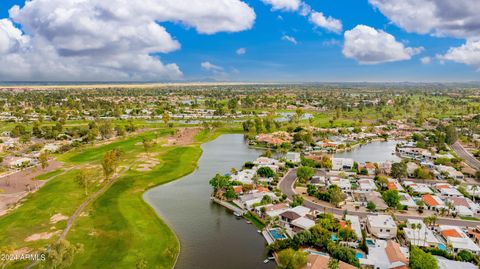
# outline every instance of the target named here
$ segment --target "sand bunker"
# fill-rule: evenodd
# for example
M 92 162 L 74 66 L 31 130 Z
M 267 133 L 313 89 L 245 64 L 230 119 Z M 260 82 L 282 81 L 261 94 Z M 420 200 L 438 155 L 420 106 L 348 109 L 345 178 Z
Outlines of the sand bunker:
M 24 240 L 27 242 L 28 242 L 40 240 L 46 240 L 51 238 L 56 235 L 60 233 L 60 231 L 56 231 L 54 232 L 47 232 L 35 234 L 31 235 Z
M 138 161 L 141 163 L 137 166 L 136 170 L 141 171 L 148 171 L 152 170 L 155 166 L 159 165 L 160 163 L 157 157 L 158 156 L 151 156 L 147 154 L 143 154 L 139 156 Z
M 50 222 L 53 224 L 57 224 L 56 223 L 61 221 L 68 220 L 68 217 L 59 213 L 54 215 L 50 218 Z

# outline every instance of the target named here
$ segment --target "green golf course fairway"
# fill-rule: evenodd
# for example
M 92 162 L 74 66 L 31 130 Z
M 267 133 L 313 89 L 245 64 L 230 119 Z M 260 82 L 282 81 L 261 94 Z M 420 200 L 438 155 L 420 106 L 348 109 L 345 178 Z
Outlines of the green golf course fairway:
M 28 236 L 65 229 L 66 220 L 53 223 L 49 219 L 56 214 L 70 216 L 87 198 L 82 187 L 74 179 L 81 169 L 91 169 L 99 179 L 102 175 L 100 163 L 105 153 L 113 149 L 120 149 L 123 153 L 119 170 L 120 174 L 114 183 L 99 197 L 87 206 L 76 220 L 66 239 L 73 244 L 82 244 L 82 251 L 76 254 L 71 268 L 135 268 L 139 262 L 147 264 L 148 268 L 172 268 L 179 253 L 180 246 L 175 234 L 157 215 L 153 209 L 143 200 L 143 193 L 150 188 L 175 180 L 193 172 L 202 153 L 200 144 L 214 139 L 221 134 L 239 132 L 238 128 L 220 128 L 215 131 L 201 131 L 195 136 L 193 144 L 185 146 L 163 146 L 159 142 L 147 154 L 141 142 L 144 137 L 156 138 L 160 141 L 172 133 L 172 129 L 157 129 L 130 136 L 96 146 L 85 146 L 56 157 L 65 164 L 63 168 L 38 177 L 38 179 L 49 179 L 45 186 L 28 197 L 19 208 L 0 218 L 0 230 L 9 232 L 0 238 L 0 245 L 16 249 L 27 247 L 37 251 L 55 242 L 59 235 L 46 239 L 27 242 L 25 240 Z M 155 159 L 158 163 L 148 171 L 135 170 L 142 162 L 140 157 L 146 155 L 151 159 Z M 8 268 L 22 268 L 29 263 L 22 262 L 10 264 Z M 89 191 L 89 195 L 100 189 L 104 184 L 98 184 Z

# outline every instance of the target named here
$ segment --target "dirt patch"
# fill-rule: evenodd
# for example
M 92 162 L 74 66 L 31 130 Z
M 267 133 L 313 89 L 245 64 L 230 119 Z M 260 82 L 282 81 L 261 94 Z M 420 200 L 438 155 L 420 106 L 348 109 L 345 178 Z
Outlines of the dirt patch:
M 167 139 L 167 146 L 180 145 L 188 145 L 193 143 L 194 141 L 194 137 L 198 134 L 199 130 L 199 128 L 181 128 L 177 130 L 176 134 L 172 136 Z
M 31 235 L 24 240 L 27 242 L 42 240 L 47 240 L 60 233 L 60 231 L 56 231 L 54 232 L 47 232 L 35 234 Z
M 68 217 L 59 213 L 54 215 L 50 218 L 50 222 L 53 224 L 55 224 L 61 221 L 68 220 Z
M 160 163 L 156 155 L 142 154 L 140 156 L 139 154 L 138 160 L 140 164 L 137 166 L 136 170 L 144 172 L 149 171 L 150 171 L 156 166 L 160 164 Z
M 0 187 L 3 191 L 0 195 L 0 215 L 6 213 L 5 211 L 13 206 L 29 193 L 37 191 L 40 188 L 46 183 L 46 181 L 34 180 L 37 176 L 56 170 L 63 166 L 63 163 L 53 160 L 51 160 L 47 168 L 43 169 L 37 167 L 33 167 L 7 175 L 7 176 L 0 177 Z

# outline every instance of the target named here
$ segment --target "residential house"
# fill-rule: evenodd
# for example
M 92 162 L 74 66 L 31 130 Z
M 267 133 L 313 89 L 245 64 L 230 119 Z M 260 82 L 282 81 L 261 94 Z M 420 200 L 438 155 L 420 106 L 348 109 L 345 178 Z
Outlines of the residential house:
M 478 269 L 478 267 L 472 263 L 466 262 L 457 261 L 453 260 L 450 260 L 440 256 L 434 256 L 437 261 L 439 269 L 450 269 L 454 268 L 471 269 Z
M 425 223 L 421 220 L 417 219 L 408 219 L 406 223 L 406 227 L 404 229 L 405 237 L 407 241 L 414 245 L 424 247 L 432 247 L 436 248 L 441 242 L 437 238 L 432 230 L 427 227 Z
M 352 170 L 354 165 L 354 160 L 350 158 L 332 158 L 332 170 L 338 170 L 336 171 L 345 170 Z
M 375 245 L 369 247 L 368 255 L 367 258 L 359 258 L 361 265 L 373 267 L 375 269 L 407 269 L 409 264 L 409 253 L 408 248 L 402 247 L 397 243 L 392 240 L 384 241 L 386 240 L 376 240 Z
M 360 220 L 358 216 L 352 215 L 346 215 L 345 218 L 346 221 L 350 222 L 350 228 L 354 231 L 356 235 L 358 240 L 361 240 L 362 238 L 362 230 Z
M 256 174 L 256 170 L 254 169 L 245 169 L 241 171 L 240 171 L 235 175 L 231 175 L 231 180 L 234 181 L 238 181 L 244 184 L 250 185 L 254 183 L 253 180 L 253 179 Z
M 367 227 L 370 233 L 376 237 L 382 239 L 391 239 L 396 237 L 397 231 L 397 226 L 395 222 L 391 216 L 387 215 L 367 215 Z
M 300 153 L 296 152 L 288 152 L 285 157 L 287 161 L 294 163 L 300 163 L 301 161 L 301 157 Z
M 437 171 L 440 172 L 440 179 L 452 178 L 453 179 L 460 180 L 464 180 L 464 176 L 462 172 L 458 171 L 454 168 L 450 166 L 441 165 L 437 165 L 436 168 Z
M 364 179 L 362 179 L 358 180 L 358 184 L 359 186 L 357 191 L 363 192 L 367 193 L 378 189 L 373 179 L 367 178 Z
M 408 162 L 407 165 L 407 173 L 408 177 L 412 178 L 414 177 L 414 173 L 417 168 L 419 168 L 419 167 L 416 163 L 412 162 Z
M 330 183 L 330 185 L 335 185 L 339 187 L 341 189 L 346 192 L 350 192 L 352 189 L 352 185 L 349 179 L 342 178 L 338 177 L 330 177 L 329 181 Z
M 400 192 L 399 191 L 400 200 L 400 204 L 409 208 L 410 209 L 414 209 L 418 208 L 417 204 L 416 203 L 413 199 L 408 193 Z
M 423 194 L 432 194 L 433 192 L 431 188 L 426 184 L 422 183 L 417 183 L 410 181 L 405 181 L 403 182 L 404 186 L 405 186 L 411 189 L 414 193 Z
M 365 201 L 365 207 L 367 203 L 370 202 L 374 203 L 376 206 L 376 210 L 381 211 L 383 211 L 387 209 L 388 207 L 382 197 L 380 193 L 375 191 L 371 191 L 373 192 L 365 193 L 364 197 Z
M 303 269 L 329 269 L 329 265 L 328 267 L 330 257 L 321 255 L 314 254 L 310 254 L 307 258 L 307 264 L 304 266 L 300 268 Z M 358 268 L 354 266 L 346 263 L 342 261 L 339 261 L 338 268 L 339 269 L 356 269 Z
M 449 184 L 445 183 L 439 183 L 434 185 L 435 189 L 439 192 L 441 197 L 446 198 L 464 197 L 462 193 L 461 193 L 453 186 Z
M 427 209 L 437 211 L 445 207 L 445 204 L 443 200 L 439 197 L 435 195 L 429 194 L 424 194 L 422 197 L 422 199 Z
M 452 248 L 455 253 L 457 253 L 462 250 L 468 250 L 476 255 L 480 255 L 480 247 L 471 240 L 466 233 L 461 230 L 459 226 L 439 225 L 439 231 L 442 236 Z

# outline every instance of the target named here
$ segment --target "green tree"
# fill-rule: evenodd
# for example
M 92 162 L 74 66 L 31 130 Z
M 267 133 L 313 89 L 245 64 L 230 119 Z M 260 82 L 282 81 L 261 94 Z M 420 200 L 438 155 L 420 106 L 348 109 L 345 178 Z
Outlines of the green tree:
M 116 171 L 118 167 L 120 160 L 121 153 L 118 149 L 114 149 L 105 153 L 101 163 L 104 175 L 107 182 Z
M 391 176 L 398 179 L 407 177 L 407 166 L 404 162 L 401 162 L 397 163 L 393 163 L 391 169 Z
M 433 256 L 432 254 L 428 253 L 425 252 L 416 246 L 412 246 L 410 252 L 410 268 L 413 269 L 439 269 L 437 261 Z
M 306 166 L 302 166 L 297 169 L 297 176 L 300 182 L 304 183 L 308 180 L 312 178 L 315 174 L 315 172 L 313 168 Z
M 42 169 L 46 169 L 48 166 L 49 159 L 48 152 L 46 151 L 44 151 L 40 153 L 39 157 L 39 161 L 42 168 Z
M 168 125 L 169 122 L 171 117 L 170 118 L 170 114 L 166 111 L 162 114 L 162 119 L 166 126 L 167 125 Z
M 273 170 L 269 167 L 260 167 L 257 171 L 257 173 L 260 177 L 271 178 L 275 176 L 275 174 Z
M 370 211 L 372 211 L 372 212 L 376 210 L 376 206 L 375 203 L 371 202 L 373 201 L 368 201 L 366 208 Z
M 112 123 L 109 121 L 102 121 L 99 125 L 99 131 L 102 138 L 102 139 L 106 139 L 110 138 L 113 134 L 113 130 Z
M 93 175 L 93 174 L 90 170 L 82 169 L 79 174 L 75 177 L 75 181 L 82 187 L 84 188 L 85 194 L 87 197 L 88 195 L 88 191 L 95 181 Z
M 397 208 L 400 203 L 400 197 L 397 190 L 389 190 L 382 193 L 382 197 L 387 205 L 392 208 Z
M 279 264 L 278 268 L 283 269 L 298 269 L 306 265 L 307 261 L 307 253 L 303 251 L 299 250 L 298 251 L 291 249 L 293 248 L 288 248 L 284 250 L 283 250 L 278 253 Z
M 445 142 L 450 145 L 454 144 L 458 139 L 458 134 L 456 128 L 452 125 L 450 125 L 446 127 L 445 134 L 446 132 Z
M 303 205 L 304 201 L 304 198 L 300 195 L 293 195 L 292 200 L 292 202 L 290 204 L 291 207 L 295 207 L 298 206 Z
M 327 193 L 328 192 L 330 199 L 329 198 L 330 203 L 331 203 L 337 207 L 339 206 L 339 204 L 345 200 L 345 195 L 342 190 L 338 186 L 334 185 L 331 185 L 328 189 Z

